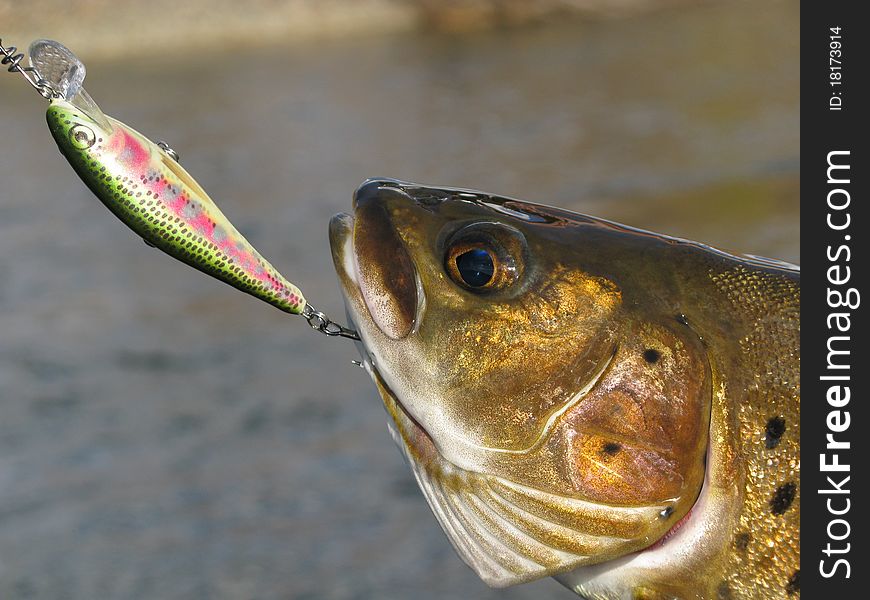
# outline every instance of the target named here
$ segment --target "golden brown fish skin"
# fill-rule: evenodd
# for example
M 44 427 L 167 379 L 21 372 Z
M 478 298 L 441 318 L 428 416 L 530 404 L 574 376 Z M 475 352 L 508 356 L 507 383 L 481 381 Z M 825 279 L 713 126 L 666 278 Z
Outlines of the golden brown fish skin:
M 331 223 L 333 254 L 350 313 L 362 335 L 367 366 L 377 382 L 397 435 L 430 505 L 462 558 L 491 585 L 508 585 L 550 574 L 588 598 L 784 598 L 797 596 L 799 497 L 799 276 L 790 270 L 726 255 L 697 244 L 676 240 L 559 210 L 485 195 L 382 180 L 366 183 L 356 195 L 356 222 L 345 216 Z M 457 284 L 444 264 L 452 246 L 463 247 L 469 228 L 472 242 L 493 238 L 510 264 L 496 289 L 480 293 Z M 690 516 L 662 543 L 653 545 L 693 508 Z
M 628 598 L 756 599 L 799 598 L 800 448 L 799 316 L 800 304 L 799 275 L 791 270 L 700 254 L 697 276 L 683 280 L 686 320 L 703 338 L 710 358 L 714 384 L 707 480 L 700 504 L 693 510 L 691 522 L 660 547 L 596 572 L 579 570 L 560 577 L 561 581 L 587 598 L 606 600 Z M 699 535 L 693 539 L 688 527 L 698 527 Z

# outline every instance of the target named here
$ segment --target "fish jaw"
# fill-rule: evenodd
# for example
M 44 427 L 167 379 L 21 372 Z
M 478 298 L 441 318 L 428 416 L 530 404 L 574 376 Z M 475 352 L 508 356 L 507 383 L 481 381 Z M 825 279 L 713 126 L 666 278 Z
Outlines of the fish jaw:
M 632 456 L 654 476 L 670 473 L 679 477 L 678 498 L 651 489 L 615 503 L 606 470 L 599 471 L 606 476 L 597 480 L 592 475 L 599 466 L 605 469 L 608 457 L 594 455 L 591 463 L 565 458 L 572 442 L 577 456 L 589 456 L 586 447 L 600 443 L 596 435 L 571 429 L 580 418 L 596 419 L 596 406 L 607 402 L 607 393 L 632 394 L 629 370 L 637 368 L 636 351 L 628 342 L 621 347 L 610 330 L 600 336 L 600 354 L 585 358 L 590 366 L 578 380 L 573 400 L 537 423 L 532 441 L 511 449 L 468 439 L 461 427 L 451 430 L 425 409 L 438 413 L 438 398 L 432 397 L 420 412 L 420 397 L 408 378 L 437 383 L 442 376 L 436 360 L 430 360 L 418 346 L 420 337 L 431 335 L 432 317 L 440 302 L 451 300 L 452 290 L 431 291 L 444 276 L 440 263 L 434 275 L 420 259 L 423 245 L 407 230 L 398 233 L 398 239 L 410 247 L 411 265 L 397 268 L 416 275 L 416 312 L 404 321 L 407 332 L 398 337 L 381 327 L 371 313 L 374 302 L 367 299 L 362 264 L 371 258 L 357 249 L 358 230 L 367 225 L 367 197 L 360 212 L 360 196 L 379 195 L 390 208 L 406 184 L 392 180 L 368 181 L 356 194 L 357 217 L 338 215 L 330 222 L 330 243 L 350 319 L 360 333 L 363 364 L 377 385 L 390 418 L 390 430 L 406 457 L 432 510 L 459 554 L 489 585 L 500 587 L 607 561 L 650 547 L 689 512 L 703 478 L 703 462 L 682 475 L 645 447 L 619 446 L 629 461 Z M 426 211 L 434 211 L 438 199 L 430 197 L 410 209 L 386 210 L 389 219 L 401 215 L 417 225 L 410 230 L 426 228 Z M 704 362 L 683 359 L 700 373 L 694 394 L 709 407 L 709 381 Z M 706 445 L 706 408 L 696 414 L 701 452 Z M 453 311 L 468 310 L 459 302 L 451 305 Z M 386 246 L 394 246 L 397 238 L 391 232 Z M 563 478 L 561 485 L 550 485 L 550 479 Z M 588 287 L 598 282 L 576 279 Z M 648 335 L 649 331 L 631 330 L 633 334 Z

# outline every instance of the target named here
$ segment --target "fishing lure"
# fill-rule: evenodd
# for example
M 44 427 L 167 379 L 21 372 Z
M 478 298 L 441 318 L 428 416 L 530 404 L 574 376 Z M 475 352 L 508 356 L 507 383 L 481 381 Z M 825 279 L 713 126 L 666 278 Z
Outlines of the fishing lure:
M 49 103 L 47 118 L 49 129 L 62 153 L 82 180 L 105 206 L 148 244 L 191 266 L 288 313 L 303 315 L 312 327 L 328 335 L 359 339 L 356 332 L 337 324 L 307 302 L 299 288 L 284 277 L 244 238 L 203 189 L 180 164 L 178 154 L 162 142 L 154 142 L 125 124 L 104 114 L 82 86 L 86 73 L 84 65 L 68 48 L 53 40 L 36 40 L 29 48 L 30 66 L 20 66 L 24 56 L 14 47 L 4 48 L 0 39 L 0 60 L 9 72 L 19 72 Z

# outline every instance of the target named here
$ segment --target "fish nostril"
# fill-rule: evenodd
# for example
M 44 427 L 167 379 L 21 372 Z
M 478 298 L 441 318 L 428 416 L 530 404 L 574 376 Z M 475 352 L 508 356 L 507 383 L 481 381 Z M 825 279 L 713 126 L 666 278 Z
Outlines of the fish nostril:
M 416 270 L 410 255 L 393 224 L 382 195 L 375 196 L 361 187 L 355 199 L 356 210 L 353 234 L 353 245 L 357 260 L 358 282 L 363 298 L 375 324 L 391 339 L 402 339 L 410 333 L 415 321 L 418 303 Z

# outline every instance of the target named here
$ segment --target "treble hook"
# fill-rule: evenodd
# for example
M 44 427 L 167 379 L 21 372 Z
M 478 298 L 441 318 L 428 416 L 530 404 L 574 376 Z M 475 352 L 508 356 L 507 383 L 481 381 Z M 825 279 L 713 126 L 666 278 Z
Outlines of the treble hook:
M 343 337 L 357 341 L 361 339 L 358 332 L 342 326 L 334 322 L 324 313 L 317 310 L 310 304 L 307 303 L 301 314 L 312 328 L 328 336 L 334 337 L 335 336 Z

